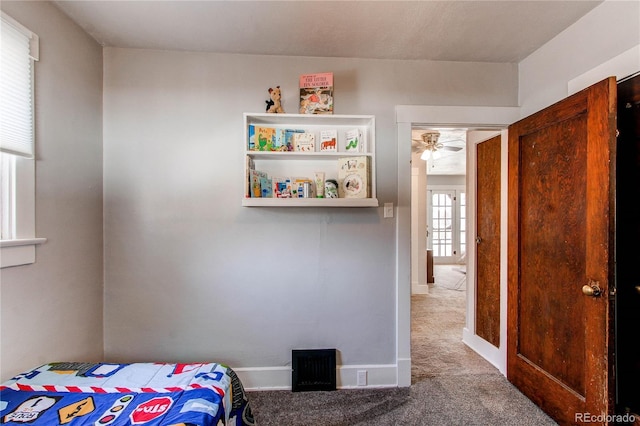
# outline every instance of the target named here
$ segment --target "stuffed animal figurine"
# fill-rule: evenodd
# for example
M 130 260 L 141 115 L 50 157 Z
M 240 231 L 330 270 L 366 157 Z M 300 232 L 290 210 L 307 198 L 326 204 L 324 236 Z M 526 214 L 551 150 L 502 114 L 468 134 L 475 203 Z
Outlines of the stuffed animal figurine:
M 264 101 L 267 103 L 266 110 L 267 113 L 285 113 L 281 105 L 281 94 L 280 85 L 275 88 L 270 88 L 268 89 L 270 96 L 270 100 Z

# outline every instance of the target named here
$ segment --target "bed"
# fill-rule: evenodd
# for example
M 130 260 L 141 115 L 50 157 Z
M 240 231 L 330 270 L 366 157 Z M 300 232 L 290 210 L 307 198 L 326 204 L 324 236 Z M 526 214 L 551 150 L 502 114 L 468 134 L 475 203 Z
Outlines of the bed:
M 0 385 L 0 424 L 68 425 L 72 426 L 91 425 L 147 425 L 250 426 L 255 424 L 247 396 L 239 379 L 231 368 L 217 363 L 89 363 L 62 362 L 46 364 L 17 376 Z

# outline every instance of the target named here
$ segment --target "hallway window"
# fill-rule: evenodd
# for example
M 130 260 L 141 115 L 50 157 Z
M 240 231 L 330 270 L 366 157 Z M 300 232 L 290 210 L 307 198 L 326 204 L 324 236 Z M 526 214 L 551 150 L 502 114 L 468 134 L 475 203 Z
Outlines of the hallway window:
M 427 247 L 433 250 L 434 259 L 440 260 L 440 263 L 456 263 L 462 256 L 466 249 L 466 195 L 464 190 L 453 189 L 445 190 L 428 190 L 428 224 L 429 230 L 427 242 Z

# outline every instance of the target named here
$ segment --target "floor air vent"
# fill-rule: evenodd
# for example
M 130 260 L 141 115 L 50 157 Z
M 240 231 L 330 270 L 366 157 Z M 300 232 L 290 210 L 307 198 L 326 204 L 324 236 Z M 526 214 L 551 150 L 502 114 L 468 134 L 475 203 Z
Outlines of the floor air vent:
M 315 349 L 311 350 L 292 350 L 292 391 L 296 392 L 303 391 L 329 391 L 336 390 L 336 349 Z

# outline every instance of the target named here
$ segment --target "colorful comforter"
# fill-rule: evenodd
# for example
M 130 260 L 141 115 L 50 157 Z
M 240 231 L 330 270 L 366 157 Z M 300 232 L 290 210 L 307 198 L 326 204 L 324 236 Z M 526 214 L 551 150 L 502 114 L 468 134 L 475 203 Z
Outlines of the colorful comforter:
M 49 363 L 15 377 L 0 386 L 0 424 L 67 425 L 71 426 L 92 425 L 155 425 L 242 426 L 255 424 L 243 386 L 233 370 L 220 364 L 213 363 L 191 364 L 147 363 L 118 364 L 113 363 Z

